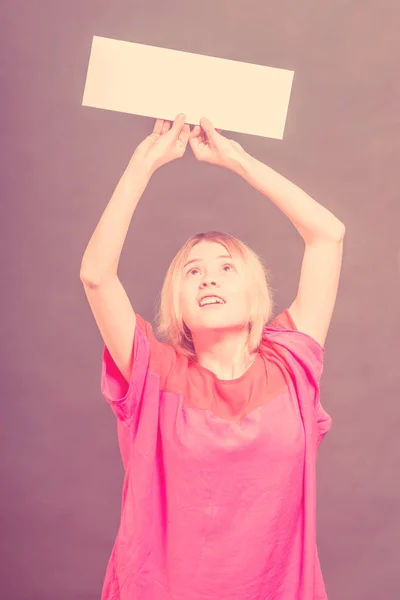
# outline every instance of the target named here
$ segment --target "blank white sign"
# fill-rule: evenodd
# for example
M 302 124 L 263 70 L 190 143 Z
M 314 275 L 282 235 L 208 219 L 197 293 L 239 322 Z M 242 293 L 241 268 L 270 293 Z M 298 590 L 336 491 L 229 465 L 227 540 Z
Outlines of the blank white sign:
M 179 113 L 186 113 L 186 123 L 199 125 L 201 117 L 207 117 L 215 127 L 224 130 L 282 139 L 284 130 L 293 79 L 294 71 L 129 42 L 94 36 L 91 51 L 82 105 L 173 121 Z

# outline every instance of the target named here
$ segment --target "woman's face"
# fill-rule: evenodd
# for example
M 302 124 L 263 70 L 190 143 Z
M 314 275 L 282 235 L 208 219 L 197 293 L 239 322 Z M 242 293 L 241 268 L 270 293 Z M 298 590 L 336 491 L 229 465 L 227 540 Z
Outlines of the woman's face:
M 192 248 L 187 258 L 183 269 L 180 292 L 180 303 L 183 319 L 187 327 L 193 332 L 197 333 L 207 329 L 242 329 L 246 325 L 250 309 L 250 296 L 248 286 L 243 275 L 240 271 L 238 259 L 232 259 L 225 247 L 219 243 L 207 241 L 201 241 Z M 201 301 L 205 295 L 212 297 L 207 300 Z M 223 300 L 216 302 L 218 297 Z

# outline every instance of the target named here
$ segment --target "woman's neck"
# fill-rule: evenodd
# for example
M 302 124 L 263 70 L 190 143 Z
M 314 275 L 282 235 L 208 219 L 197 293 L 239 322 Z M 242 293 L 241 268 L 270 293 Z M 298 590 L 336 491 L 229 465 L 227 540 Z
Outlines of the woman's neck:
M 222 335 L 208 335 L 194 336 L 193 340 L 196 353 L 197 361 L 201 366 L 211 371 L 220 379 L 230 380 L 240 377 L 251 365 L 254 362 L 255 354 L 250 354 L 247 344 L 248 338 L 248 333 L 246 329 L 245 331 L 225 333 Z

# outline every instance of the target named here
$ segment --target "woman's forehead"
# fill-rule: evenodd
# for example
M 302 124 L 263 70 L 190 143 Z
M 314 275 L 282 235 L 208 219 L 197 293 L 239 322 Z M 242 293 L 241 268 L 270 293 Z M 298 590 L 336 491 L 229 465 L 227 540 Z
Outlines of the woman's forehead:
M 192 265 L 219 262 L 223 263 L 224 260 L 233 263 L 238 272 L 244 272 L 246 269 L 244 260 L 240 253 L 234 247 L 230 250 L 222 244 L 214 242 L 201 242 L 194 246 L 193 246 L 183 262 L 183 270 Z
M 187 261 L 197 257 L 202 258 L 211 258 L 221 256 L 219 255 L 231 256 L 231 254 L 227 248 L 223 245 L 217 242 L 203 240 L 192 247 L 189 252 L 187 256 Z

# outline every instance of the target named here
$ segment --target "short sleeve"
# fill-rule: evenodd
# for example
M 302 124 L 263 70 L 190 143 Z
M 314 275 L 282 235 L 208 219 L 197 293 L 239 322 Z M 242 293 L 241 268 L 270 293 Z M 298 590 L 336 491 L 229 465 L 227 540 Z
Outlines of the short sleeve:
M 319 383 L 322 375 L 324 363 L 324 348 L 313 338 L 307 334 L 299 331 L 290 313 L 288 307 L 285 310 L 278 314 L 268 326 L 268 327 L 280 330 L 291 330 L 297 332 L 294 335 L 302 358 L 303 366 L 308 366 L 311 370 L 317 382 Z
M 312 337 L 298 330 L 287 308 L 270 322 L 267 327 L 277 331 L 267 337 L 272 342 L 272 346 L 288 367 L 290 363 L 299 375 L 298 381 L 303 381 L 301 388 L 304 392 L 303 396 L 308 398 L 311 393 L 318 432 L 318 446 L 331 425 L 332 420 L 321 404 L 320 395 L 320 383 L 324 367 L 324 348 Z
M 332 418 L 323 407 L 320 400 L 319 396 L 318 394 L 318 398 L 316 402 L 315 411 L 318 431 L 317 446 L 318 448 L 326 434 L 330 429 L 332 425 Z
M 128 383 L 114 361 L 109 350 L 105 344 L 102 358 L 101 387 L 102 394 L 110 405 L 119 420 L 124 421 L 131 420 L 144 396 L 144 389 L 146 385 L 152 393 L 158 396 L 160 388 L 164 385 L 169 373 L 173 370 L 176 360 L 176 351 L 169 345 L 158 341 L 154 334 L 151 324 L 136 313 L 136 324 L 131 356 L 131 363 L 132 367 L 130 380 Z

